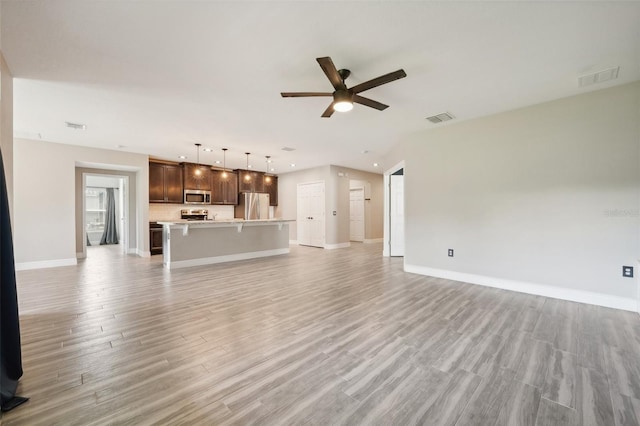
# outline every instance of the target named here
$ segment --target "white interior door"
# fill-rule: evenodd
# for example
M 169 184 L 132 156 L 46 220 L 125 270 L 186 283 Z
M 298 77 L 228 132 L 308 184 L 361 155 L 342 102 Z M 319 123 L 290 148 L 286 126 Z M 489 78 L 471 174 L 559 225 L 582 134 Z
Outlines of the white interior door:
M 389 232 L 390 240 L 390 256 L 404 256 L 404 175 L 390 175 L 390 227 Z
M 307 183 L 298 184 L 297 189 L 297 236 L 298 244 L 319 247 L 324 247 L 325 239 L 325 214 L 324 210 L 325 206 L 324 182 Z
M 354 188 L 350 190 L 350 241 L 363 242 L 364 240 L 365 225 L 364 212 L 364 188 Z

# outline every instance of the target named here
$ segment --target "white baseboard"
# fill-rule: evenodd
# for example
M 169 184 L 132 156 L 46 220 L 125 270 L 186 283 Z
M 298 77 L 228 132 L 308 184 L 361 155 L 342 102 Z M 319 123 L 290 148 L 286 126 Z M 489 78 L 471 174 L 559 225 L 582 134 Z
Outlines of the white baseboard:
M 331 244 L 325 244 L 324 247 L 326 249 L 334 249 L 345 248 L 350 247 L 351 243 L 349 242 L 345 243 Z
M 82 259 L 86 258 L 86 253 L 81 252 L 77 252 L 76 254 L 76 258 L 78 259 Z
M 129 254 L 136 254 L 141 257 L 151 257 L 151 252 L 149 251 L 144 251 L 136 249 L 129 249 Z
M 413 265 L 405 264 L 403 269 L 407 272 L 447 279 L 496 288 L 559 299 L 630 311 L 637 312 L 637 302 L 633 299 L 581 290 L 567 288 L 491 277 Z
M 379 243 L 383 242 L 383 238 L 376 238 L 374 239 L 366 239 L 362 242 L 367 243 Z
M 47 268 L 67 266 L 73 266 L 77 265 L 77 258 L 68 258 L 66 259 L 60 259 L 40 261 L 24 262 L 16 263 L 14 268 L 18 271 Z
M 280 248 L 282 249 L 277 249 L 228 255 L 178 261 L 170 262 L 170 264 L 164 264 L 164 267 L 168 269 L 174 269 L 195 266 L 199 266 L 234 261 L 243 260 L 287 254 L 291 252 L 289 248 Z

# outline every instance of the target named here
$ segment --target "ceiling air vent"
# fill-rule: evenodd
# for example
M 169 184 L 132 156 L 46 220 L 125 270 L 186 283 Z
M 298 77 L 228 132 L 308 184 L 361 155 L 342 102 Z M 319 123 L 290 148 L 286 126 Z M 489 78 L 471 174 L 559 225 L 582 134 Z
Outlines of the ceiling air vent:
M 71 128 L 77 130 L 86 130 L 87 126 L 84 124 L 75 123 L 69 122 L 65 122 L 66 126 L 66 127 Z
M 451 120 L 454 118 L 450 113 L 442 113 L 440 114 L 428 117 L 426 119 L 435 124 Z
M 604 82 L 607 81 L 617 79 L 619 71 L 619 66 L 617 66 L 597 72 L 578 77 L 578 83 L 580 87 L 582 87 Z
M 295 148 L 285 147 L 283 147 L 282 150 L 285 151 L 289 152 L 294 151 L 295 151 Z

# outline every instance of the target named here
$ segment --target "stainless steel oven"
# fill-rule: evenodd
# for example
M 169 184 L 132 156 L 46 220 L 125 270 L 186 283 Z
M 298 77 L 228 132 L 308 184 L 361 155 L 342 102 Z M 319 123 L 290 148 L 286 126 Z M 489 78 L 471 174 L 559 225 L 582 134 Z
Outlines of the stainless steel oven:
M 184 204 L 211 204 L 211 191 L 197 190 L 184 190 Z

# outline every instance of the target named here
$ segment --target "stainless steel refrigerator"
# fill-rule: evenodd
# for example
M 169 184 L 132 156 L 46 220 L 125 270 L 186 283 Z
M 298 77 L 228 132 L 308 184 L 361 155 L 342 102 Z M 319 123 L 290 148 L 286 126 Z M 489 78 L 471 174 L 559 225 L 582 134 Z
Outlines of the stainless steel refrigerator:
M 235 208 L 235 217 L 247 220 L 269 219 L 269 207 L 270 201 L 269 194 L 265 193 L 241 193 L 239 196 L 239 203 Z

